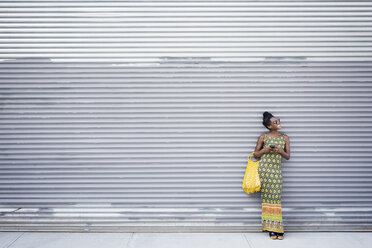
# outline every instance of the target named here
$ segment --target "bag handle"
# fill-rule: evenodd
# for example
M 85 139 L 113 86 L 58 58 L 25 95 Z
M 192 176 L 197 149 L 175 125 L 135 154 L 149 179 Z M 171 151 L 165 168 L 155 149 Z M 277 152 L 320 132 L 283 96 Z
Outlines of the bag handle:
M 253 152 L 249 154 L 248 159 L 248 160 L 252 160 L 252 156 L 254 155 L 254 152 Z

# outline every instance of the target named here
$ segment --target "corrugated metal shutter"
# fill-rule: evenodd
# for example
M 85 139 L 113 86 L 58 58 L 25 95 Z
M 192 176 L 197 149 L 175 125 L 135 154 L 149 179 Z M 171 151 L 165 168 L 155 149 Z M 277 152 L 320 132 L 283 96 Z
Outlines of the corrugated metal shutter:
M 137 231 L 261 231 L 261 201 L 259 193 L 247 195 L 240 189 L 248 154 L 254 150 L 258 136 L 266 130 L 262 125 L 262 112 L 269 111 L 281 118 L 284 132 L 291 137 L 291 160 L 282 160 L 284 182 L 282 201 L 285 230 L 372 230 L 372 58 L 372 1 L 73 1 L 6 1 L 0 2 L 1 90 L 0 230 Z

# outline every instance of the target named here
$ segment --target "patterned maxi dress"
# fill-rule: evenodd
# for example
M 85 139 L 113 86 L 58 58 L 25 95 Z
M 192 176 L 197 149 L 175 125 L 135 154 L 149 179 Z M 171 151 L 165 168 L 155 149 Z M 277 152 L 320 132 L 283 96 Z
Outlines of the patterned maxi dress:
M 281 162 L 282 156 L 276 152 L 272 151 L 273 152 L 266 153 L 262 155 L 259 164 L 258 169 L 261 185 L 262 213 L 262 231 L 271 231 L 280 233 L 284 233 L 284 230 L 282 216 L 281 200 L 282 182 L 282 175 Z M 271 144 L 278 145 L 283 149 L 285 148 L 285 140 L 282 132 L 279 138 L 271 137 L 265 134 L 263 149 L 264 148 L 271 145 Z

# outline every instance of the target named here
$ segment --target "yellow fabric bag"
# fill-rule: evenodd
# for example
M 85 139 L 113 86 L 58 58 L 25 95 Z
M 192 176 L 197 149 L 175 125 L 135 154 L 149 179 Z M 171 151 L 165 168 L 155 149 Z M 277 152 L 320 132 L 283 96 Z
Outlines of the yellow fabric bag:
M 243 181 L 242 186 L 243 190 L 248 194 L 260 191 L 261 187 L 261 184 L 258 171 L 258 166 L 260 161 L 254 161 L 253 162 L 252 157 L 254 153 L 253 151 L 248 157 L 248 161 Z

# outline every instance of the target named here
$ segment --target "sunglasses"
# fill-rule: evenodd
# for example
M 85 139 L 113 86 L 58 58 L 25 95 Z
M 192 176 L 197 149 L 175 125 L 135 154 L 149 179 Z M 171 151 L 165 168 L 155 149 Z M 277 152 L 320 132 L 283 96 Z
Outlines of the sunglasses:
M 278 119 L 270 123 L 275 124 L 276 124 L 280 123 L 280 119 L 278 117 Z

